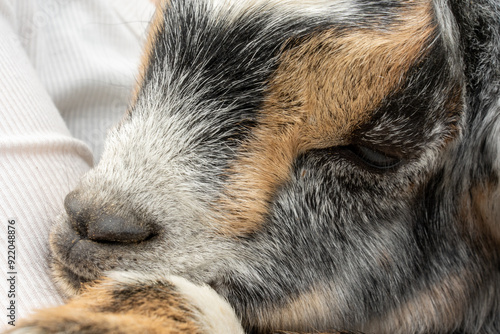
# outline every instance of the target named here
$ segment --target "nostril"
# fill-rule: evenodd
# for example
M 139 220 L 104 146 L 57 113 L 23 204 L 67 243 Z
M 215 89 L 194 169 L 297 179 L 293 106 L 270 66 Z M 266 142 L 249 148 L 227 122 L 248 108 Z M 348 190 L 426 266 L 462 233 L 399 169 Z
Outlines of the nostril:
M 81 236 L 86 237 L 87 235 L 87 210 L 85 210 L 86 206 L 80 199 L 76 192 L 71 192 L 65 197 L 64 204 L 64 208 L 70 219 L 71 224 L 73 227 Z
M 147 224 L 139 222 L 132 218 L 121 217 L 117 215 L 100 214 L 91 224 L 88 225 L 88 238 L 95 241 L 104 242 L 123 242 L 121 243 L 138 242 L 143 241 L 149 238 L 153 233 L 152 228 Z

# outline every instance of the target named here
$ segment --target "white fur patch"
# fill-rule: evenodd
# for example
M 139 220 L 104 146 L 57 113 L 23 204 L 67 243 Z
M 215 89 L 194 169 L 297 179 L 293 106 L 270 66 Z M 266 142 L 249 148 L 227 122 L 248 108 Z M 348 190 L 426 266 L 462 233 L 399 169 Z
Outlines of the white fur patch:
M 200 286 L 192 283 L 183 278 L 176 276 L 172 276 L 167 279 L 176 285 L 182 295 L 201 311 L 199 318 L 201 325 L 206 331 L 206 333 L 222 334 L 229 333 L 235 334 L 244 333 L 239 320 L 230 305 L 212 289 L 206 285 Z

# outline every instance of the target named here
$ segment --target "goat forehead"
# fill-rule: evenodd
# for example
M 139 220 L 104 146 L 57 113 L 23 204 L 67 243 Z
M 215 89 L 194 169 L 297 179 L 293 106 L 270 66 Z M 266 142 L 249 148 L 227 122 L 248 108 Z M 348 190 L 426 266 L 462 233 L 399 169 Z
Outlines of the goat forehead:
M 219 101 L 218 107 L 229 106 L 233 110 L 244 110 L 247 121 L 251 116 L 249 112 L 259 112 L 268 94 L 268 84 L 276 74 L 276 70 L 286 62 L 292 72 L 310 73 L 303 80 L 313 83 L 319 78 L 327 85 L 336 80 L 337 91 L 324 91 L 325 94 L 338 94 L 337 104 L 344 103 L 342 95 L 354 88 L 368 99 L 370 94 L 350 85 L 343 87 L 340 83 L 341 75 L 333 73 L 334 78 L 329 78 L 321 69 L 340 69 L 344 75 L 361 79 L 363 74 L 377 71 L 376 65 L 382 65 L 380 76 L 387 78 L 385 88 L 390 87 L 395 80 L 402 80 L 404 70 L 415 61 L 425 39 L 432 35 L 430 1 L 386 1 L 382 4 L 368 1 L 304 1 L 234 1 L 218 0 L 196 1 L 185 0 L 169 3 L 157 13 L 152 25 L 152 31 L 144 59 L 141 83 L 155 81 L 149 86 L 158 91 L 145 93 L 150 97 L 159 93 L 158 88 L 171 94 L 189 96 L 190 100 Z M 399 56 L 398 64 L 405 64 L 386 75 L 385 71 L 388 67 L 382 61 L 390 62 Z M 305 46 L 293 56 L 287 49 L 305 41 Z M 331 57 L 337 48 L 342 56 Z M 306 66 L 300 65 L 304 57 L 308 57 Z M 369 106 L 361 104 L 356 109 L 363 110 Z M 380 89 L 381 94 L 387 94 L 388 90 Z M 288 59 L 282 57 L 283 52 L 289 55 Z M 351 69 L 359 74 L 351 76 Z

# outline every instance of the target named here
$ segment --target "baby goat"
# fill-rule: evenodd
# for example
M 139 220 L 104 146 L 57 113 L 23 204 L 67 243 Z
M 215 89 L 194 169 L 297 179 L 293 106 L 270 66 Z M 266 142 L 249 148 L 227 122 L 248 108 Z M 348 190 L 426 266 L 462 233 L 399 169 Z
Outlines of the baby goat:
M 65 200 L 65 212 L 57 219 L 51 238 L 54 274 L 61 287 L 69 294 L 84 292 L 62 307 L 42 311 L 26 321 L 18 333 L 246 333 L 362 331 L 368 333 L 468 333 L 499 334 L 500 326 L 500 3 L 496 0 L 202 0 L 169 0 L 160 5 L 152 24 L 136 94 L 123 120 L 108 136 L 103 157 Z

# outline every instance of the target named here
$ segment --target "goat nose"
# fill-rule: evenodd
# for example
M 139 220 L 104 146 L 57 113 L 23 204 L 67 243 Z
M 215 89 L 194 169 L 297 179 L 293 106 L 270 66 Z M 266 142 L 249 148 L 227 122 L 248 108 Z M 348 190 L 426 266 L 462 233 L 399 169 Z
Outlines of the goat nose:
M 116 215 L 100 214 L 87 228 L 88 238 L 95 241 L 106 242 L 105 241 L 126 243 L 131 242 L 138 242 L 146 239 L 153 233 L 148 227 L 143 224 L 138 223 L 133 219 L 122 217 Z
M 73 192 L 66 196 L 64 204 L 67 213 L 70 219 L 72 227 L 84 238 L 99 242 L 113 242 L 128 243 L 144 241 L 152 235 L 154 231 L 150 225 L 133 218 L 132 215 L 121 213 L 115 213 L 112 209 L 94 208 L 86 203 L 77 193 Z

